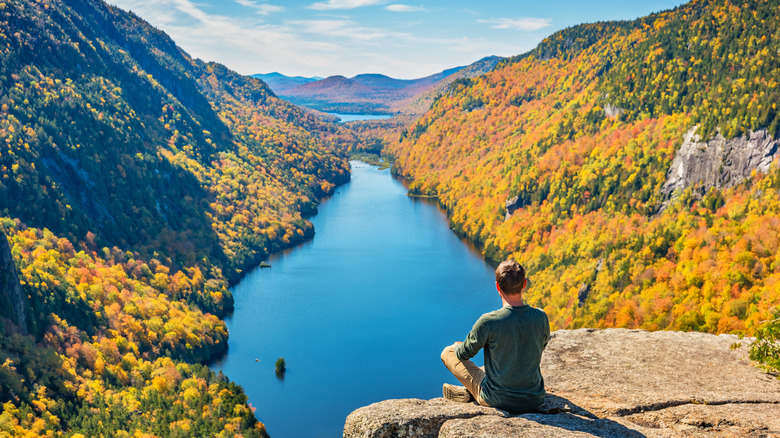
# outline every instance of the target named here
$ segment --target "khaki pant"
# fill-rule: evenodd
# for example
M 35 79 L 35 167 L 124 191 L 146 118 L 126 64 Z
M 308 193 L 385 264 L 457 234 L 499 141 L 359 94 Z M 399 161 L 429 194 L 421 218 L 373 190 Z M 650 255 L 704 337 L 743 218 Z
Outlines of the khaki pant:
M 469 360 L 462 361 L 457 358 L 453 345 L 447 347 L 442 351 L 441 356 L 442 361 L 452 374 L 460 381 L 462 385 L 466 387 L 473 396 L 477 403 L 483 406 L 488 406 L 486 402 L 480 397 L 481 383 L 485 375 L 484 370 Z

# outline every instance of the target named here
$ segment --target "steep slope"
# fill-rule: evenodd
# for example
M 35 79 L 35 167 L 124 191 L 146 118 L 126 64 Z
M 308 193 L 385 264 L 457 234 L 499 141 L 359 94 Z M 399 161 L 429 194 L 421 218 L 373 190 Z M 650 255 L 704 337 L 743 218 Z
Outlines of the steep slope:
M 504 59 L 497 56 L 490 56 L 481 59 L 465 67 L 446 70 L 437 75 L 430 76 L 436 80 L 430 82 L 431 87 L 426 87 L 412 96 L 394 104 L 395 110 L 401 113 L 415 118 L 420 116 L 426 112 L 431 106 L 434 101 L 439 95 L 443 94 L 449 85 L 456 80 L 474 78 L 491 71 Z
M 0 214 L 19 218 L 31 226 L 45 227 L 78 241 L 90 230 L 102 244 L 135 249 L 145 255 L 164 254 L 176 268 L 203 260 L 221 267 L 230 278 L 271 251 L 312 232 L 300 218 L 300 211 L 310 211 L 324 188 L 347 178 L 347 164 L 331 142 L 321 139 L 332 130 L 304 112 L 276 98 L 261 81 L 237 76 L 223 67 L 193 60 L 166 36 L 140 20 L 104 4 L 87 0 L 47 5 L 20 1 L 7 3 L 2 11 L 4 47 L 1 71 L 0 126 L 6 149 L 0 158 L 4 170 L 0 184 Z M 267 199 L 262 203 L 249 203 L 247 199 Z M 225 224 L 238 216 L 241 223 Z
M 137 17 L 97 0 L 16 0 L 0 2 L 0 225 L 9 240 L 12 263 L 19 276 L 2 274 L 4 291 L 0 297 L 0 430 L 12 436 L 52 436 L 60 433 L 76 436 L 265 436 L 263 425 L 257 421 L 241 389 L 198 363 L 225 352 L 228 331 L 220 317 L 232 310 L 233 300 L 226 284 L 270 253 L 310 237 L 314 229 L 303 217 L 316 211 L 318 199 L 350 176 L 339 128 L 322 122 L 304 110 L 276 98 L 262 81 L 241 76 L 220 65 L 193 59 L 164 34 Z M 28 297 L 20 310 L 18 297 Z
M 187 302 L 223 303 L 225 287 L 214 279 L 207 279 L 197 267 L 173 273 L 156 259 L 145 263 L 138 254 L 116 248 L 98 250 L 88 243 L 76 245 L 45 230 L 21 228 L 17 221 L 4 220 L 0 224 L 9 237 L 23 293 L 27 298 L 27 314 L 37 336 L 22 336 L 7 321 L 0 325 L 0 398 L 3 414 L 0 420 L 2 431 L 10 436 L 50 436 L 62 432 L 75 436 L 183 436 L 210 436 L 221 433 L 232 437 L 237 429 L 245 436 L 266 436 L 263 425 L 256 420 L 241 389 L 203 366 L 184 362 L 203 360 L 226 348 L 227 332 L 223 321 Z
M 481 244 L 487 257 L 498 260 L 511 256 L 526 264 L 533 282 L 526 299 L 547 311 L 555 328 L 626 327 L 753 333 L 780 300 L 778 251 L 780 171 L 775 163 L 766 171 L 756 171 L 736 187 L 710 187 L 702 183 L 670 193 L 661 190 L 684 137 L 696 131 L 706 141 L 718 132 L 728 140 L 766 128 L 771 138 L 776 137 L 780 47 L 777 4 L 762 0 L 697 0 L 673 10 L 634 21 L 580 25 L 554 34 L 529 53 L 516 57 L 480 78 L 456 81 L 422 118 L 403 133 L 402 141 L 387 148 L 396 159 L 396 172 L 411 180 L 410 193 L 437 196 L 450 215 L 453 228 Z M 721 172 L 729 166 L 724 157 Z
M 22 290 L 18 277 L 17 270 L 6 235 L 4 231 L 0 237 L 0 314 L 10 316 L 12 321 L 18 326 L 22 334 L 27 334 L 28 323 L 27 322 L 27 300 Z

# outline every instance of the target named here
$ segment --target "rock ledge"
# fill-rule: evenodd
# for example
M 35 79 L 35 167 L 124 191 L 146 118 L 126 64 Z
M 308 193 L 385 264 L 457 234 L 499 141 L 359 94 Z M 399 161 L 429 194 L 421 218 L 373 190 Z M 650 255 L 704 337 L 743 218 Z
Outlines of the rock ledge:
M 580 329 L 555 331 L 543 358 L 542 369 L 548 393 L 544 406 L 538 412 L 514 416 L 497 409 L 482 407 L 472 403 L 456 403 L 440 398 L 429 400 L 407 399 L 384 401 L 358 409 L 347 417 L 343 437 L 445 437 L 449 438 L 484 437 L 780 437 L 780 380 L 762 372 L 750 364 L 744 348 L 731 348 L 738 340 L 737 336 L 616 329 Z

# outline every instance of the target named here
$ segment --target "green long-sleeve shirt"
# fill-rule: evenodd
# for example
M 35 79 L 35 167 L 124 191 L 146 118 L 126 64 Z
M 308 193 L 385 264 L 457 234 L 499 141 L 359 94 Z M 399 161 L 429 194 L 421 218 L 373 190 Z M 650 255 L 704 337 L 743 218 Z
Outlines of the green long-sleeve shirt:
M 475 324 L 464 342 L 458 345 L 455 351 L 459 360 L 469 359 L 476 355 L 480 349 L 484 349 L 485 378 L 482 382 L 481 397 L 491 406 L 512 412 L 528 412 L 537 408 L 543 403 L 545 394 L 544 383 L 540 369 L 540 364 L 542 353 L 550 338 L 550 330 L 547 316 L 544 311 L 525 305 L 514 307 L 508 305 L 498 310 L 482 315 Z

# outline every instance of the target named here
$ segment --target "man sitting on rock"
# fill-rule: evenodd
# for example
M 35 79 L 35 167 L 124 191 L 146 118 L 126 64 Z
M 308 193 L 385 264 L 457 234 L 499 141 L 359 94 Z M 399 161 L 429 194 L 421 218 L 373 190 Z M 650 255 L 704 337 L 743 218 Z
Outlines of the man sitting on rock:
M 447 367 L 465 387 L 443 384 L 443 396 L 450 400 L 464 402 L 474 400 L 481 405 L 494 407 L 514 413 L 530 412 L 542 406 L 545 395 L 544 383 L 540 369 L 542 352 L 550 339 L 550 330 L 547 316 L 544 311 L 524 304 L 522 294 L 527 284 L 524 268 L 512 259 L 501 263 L 496 270 L 496 287 L 503 303 L 503 308 L 481 315 L 464 342 L 457 342 L 445 348 L 441 355 L 441 359 Z M 469 360 L 484 348 L 484 370 Z

